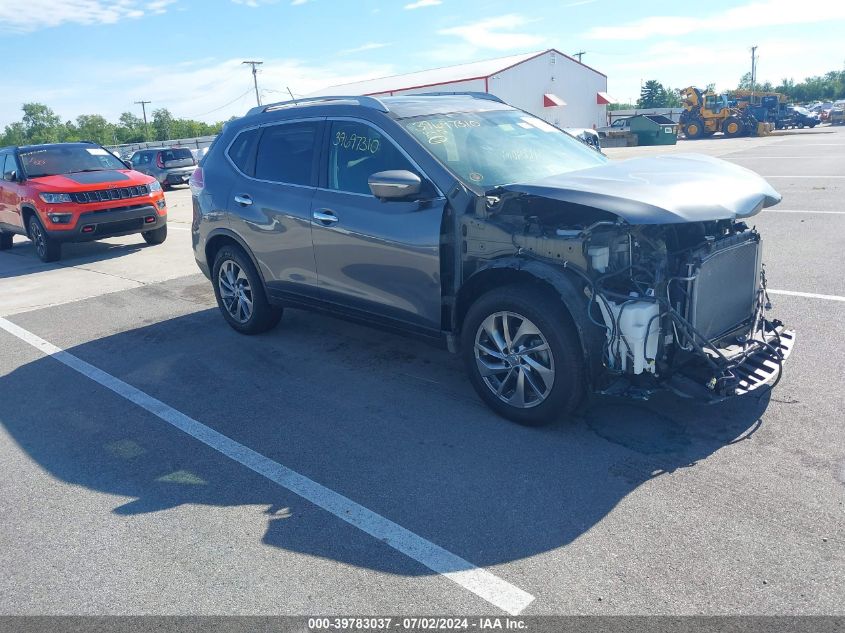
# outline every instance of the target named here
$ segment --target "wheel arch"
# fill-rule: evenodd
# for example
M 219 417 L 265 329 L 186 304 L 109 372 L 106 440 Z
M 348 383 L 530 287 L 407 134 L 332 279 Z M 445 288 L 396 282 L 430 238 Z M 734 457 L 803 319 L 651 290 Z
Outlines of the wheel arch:
M 583 292 L 583 285 L 575 275 L 559 267 L 534 260 L 529 260 L 513 257 L 509 257 L 494 261 L 471 276 L 460 288 L 456 299 L 454 325 L 456 335 L 460 334 L 465 316 L 473 302 L 490 290 L 506 285 L 527 283 L 536 285 L 556 294 L 561 300 L 577 337 L 587 368 L 587 378 L 589 383 L 594 383 L 601 369 L 601 356 L 597 351 L 601 349 L 602 330 L 590 322 L 587 316 L 588 301 Z
M 245 252 L 250 259 L 258 273 L 265 291 L 266 291 L 266 281 L 262 270 L 258 261 L 243 239 L 233 231 L 223 228 L 213 230 L 213 232 L 207 237 L 204 249 L 205 256 L 209 271 L 211 272 L 214 265 L 214 261 L 219 250 L 228 244 L 235 245 Z
M 25 203 L 21 205 L 21 220 L 23 225 L 23 229 L 26 235 L 29 236 L 29 221 L 32 216 L 37 215 L 37 211 L 33 205 Z

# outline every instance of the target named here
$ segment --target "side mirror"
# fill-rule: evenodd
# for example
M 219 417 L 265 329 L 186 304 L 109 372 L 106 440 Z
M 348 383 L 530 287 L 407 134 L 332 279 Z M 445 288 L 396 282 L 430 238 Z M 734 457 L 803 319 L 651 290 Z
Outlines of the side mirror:
M 419 194 L 422 184 L 421 177 L 407 170 L 389 170 L 372 174 L 368 179 L 369 188 L 374 196 L 382 200 L 391 200 L 406 199 Z
M 3 180 L 10 182 L 15 182 L 17 179 L 17 172 L 14 170 L 6 172 L 3 175 Z

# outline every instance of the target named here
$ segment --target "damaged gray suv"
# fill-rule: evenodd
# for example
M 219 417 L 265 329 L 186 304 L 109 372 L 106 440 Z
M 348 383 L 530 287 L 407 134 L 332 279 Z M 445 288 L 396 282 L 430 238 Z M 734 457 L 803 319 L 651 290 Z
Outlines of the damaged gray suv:
M 393 331 L 437 341 L 462 356 L 471 381 L 481 398 L 497 413 L 522 424 L 540 425 L 572 412 L 587 394 L 596 392 L 645 397 L 661 388 L 710 401 L 741 395 L 777 382 L 795 341 L 794 332 L 770 317 L 760 235 L 744 221 L 781 199 L 756 173 L 717 159 L 690 154 L 612 162 L 562 131 L 487 94 L 436 94 L 396 97 L 326 97 L 260 106 L 226 126 L 193 176 L 193 248 L 198 265 L 212 283 L 222 315 L 235 330 L 252 335 L 276 326 L 286 306 L 322 311 Z

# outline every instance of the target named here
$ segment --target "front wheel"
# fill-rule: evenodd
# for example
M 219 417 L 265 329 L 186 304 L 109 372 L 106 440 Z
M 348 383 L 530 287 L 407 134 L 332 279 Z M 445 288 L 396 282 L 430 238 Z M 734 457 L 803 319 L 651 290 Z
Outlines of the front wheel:
M 562 302 L 553 292 L 518 286 L 509 286 L 489 292 L 478 299 L 470 308 L 464 321 L 461 342 L 461 352 L 470 380 L 482 400 L 498 414 L 517 423 L 529 426 L 544 425 L 574 411 L 584 394 L 584 362 L 571 319 Z
M 212 271 L 212 280 L 219 309 L 230 326 L 237 331 L 244 334 L 258 334 L 269 330 L 277 325 L 282 315 L 282 308 L 268 303 L 263 284 L 255 267 L 246 253 L 236 246 L 225 246 L 217 253 Z
M 166 240 L 167 234 L 167 225 L 165 224 L 157 229 L 143 232 L 142 236 L 148 245 L 157 245 L 162 243 Z
M 53 262 L 59 260 L 61 255 L 61 244 L 49 236 L 42 226 L 36 215 L 33 213 L 29 220 L 29 236 L 35 247 L 38 257 L 45 263 Z

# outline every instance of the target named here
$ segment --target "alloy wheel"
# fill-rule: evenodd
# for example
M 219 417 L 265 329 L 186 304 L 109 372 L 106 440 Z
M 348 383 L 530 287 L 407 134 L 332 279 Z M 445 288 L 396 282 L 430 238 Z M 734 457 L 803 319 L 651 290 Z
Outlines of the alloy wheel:
M 240 323 L 246 323 L 253 314 L 253 292 L 247 276 L 237 262 L 227 258 L 221 265 L 218 274 L 218 288 L 223 305 L 231 317 Z
M 492 313 L 480 324 L 475 337 L 475 356 L 477 368 L 486 386 L 501 400 L 509 405 L 522 409 L 534 407 L 545 401 L 552 389 L 555 377 L 554 359 L 548 342 L 536 325 L 524 316 L 508 311 Z

